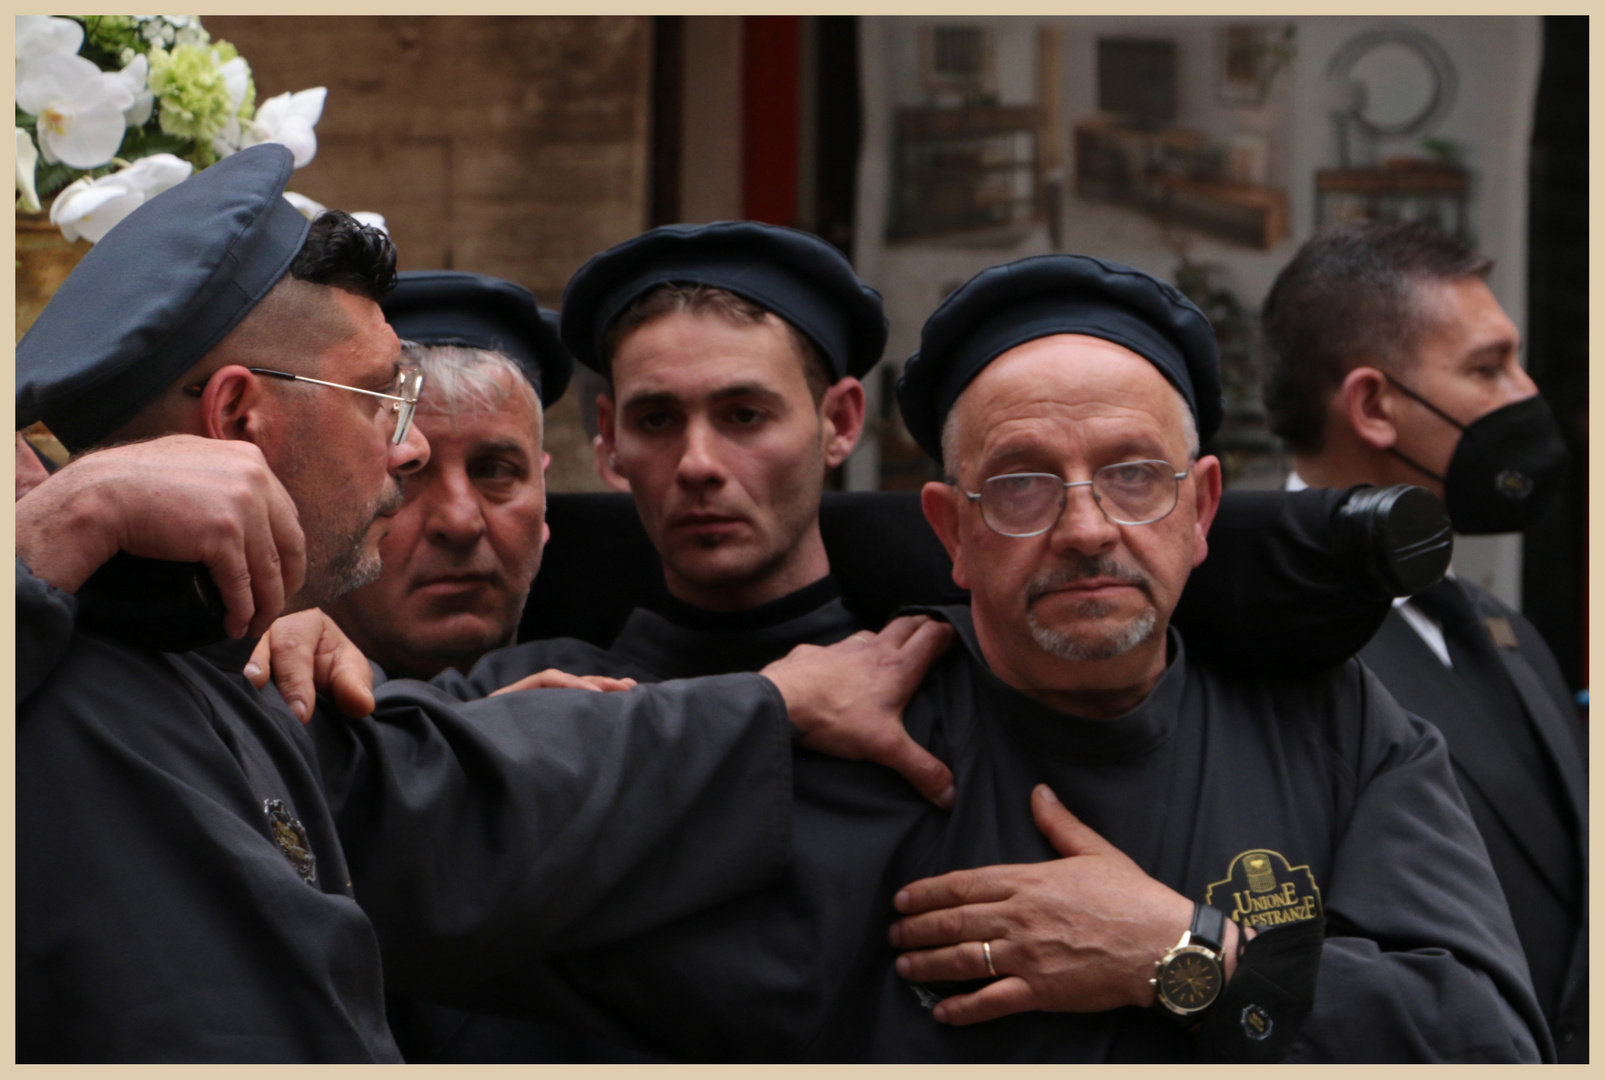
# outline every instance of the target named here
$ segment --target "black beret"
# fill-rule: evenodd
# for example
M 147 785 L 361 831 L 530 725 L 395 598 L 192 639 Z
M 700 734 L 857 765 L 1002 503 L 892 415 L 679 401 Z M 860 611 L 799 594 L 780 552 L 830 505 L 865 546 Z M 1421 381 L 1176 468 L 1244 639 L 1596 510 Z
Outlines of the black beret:
M 561 343 L 553 324 L 554 314 L 542 311 L 530 291 L 510 281 L 479 274 L 445 270 L 400 272 L 396 288 L 380 302 L 385 315 L 398 337 L 423 345 L 453 345 L 498 352 L 517 362 L 536 389 L 543 405 L 548 407 L 561 397 L 573 372 L 573 359 Z
M 700 225 L 682 224 L 658 227 L 589 259 L 567 284 L 562 305 L 562 338 L 579 362 L 605 375 L 602 344 L 609 326 L 629 305 L 656 287 L 669 283 L 702 284 L 722 288 L 777 314 L 806 335 L 819 350 L 835 377 L 862 376 L 879 360 L 886 343 L 887 325 L 879 292 L 859 280 L 845 257 L 830 244 L 806 232 L 762 223 L 726 221 Z
M 288 271 L 307 234 L 310 222 L 281 195 L 293 169 L 293 154 L 283 145 L 263 144 L 232 155 L 139 206 L 94 246 L 66 279 L 16 349 L 16 423 L 19 428 L 41 419 L 70 450 L 81 450 L 116 430 L 213 349 Z
M 1050 254 L 1023 259 L 983 271 L 949 296 L 928 319 L 921 332 L 920 351 L 910 358 L 896 388 L 904 423 L 918 444 L 936 459 L 941 459 L 941 430 L 950 409 L 968 383 L 997 356 L 1031 340 L 1057 334 L 1079 334 L 1101 338 L 1123 346 L 1148 359 L 1179 390 L 1193 412 L 1201 440 L 1213 436 L 1223 417 L 1218 351 L 1213 329 L 1206 316 L 1175 287 L 1142 271 L 1123 265 L 1074 254 Z

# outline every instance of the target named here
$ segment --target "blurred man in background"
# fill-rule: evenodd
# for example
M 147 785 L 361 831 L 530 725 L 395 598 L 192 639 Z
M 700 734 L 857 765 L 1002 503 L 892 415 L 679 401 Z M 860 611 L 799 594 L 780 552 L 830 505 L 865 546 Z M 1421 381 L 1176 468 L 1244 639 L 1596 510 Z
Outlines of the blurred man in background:
M 1519 359 L 1520 334 L 1485 282 L 1492 262 L 1427 225 L 1354 222 L 1328 228 L 1303 246 L 1276 280 L 1264 306 L 1263 323 L 1272 354 L 1264 390 L 1272 426 L 1294 457 L 1289 487 L 1418 483 L 1445 499 L 1455 531 L 1474 535 L 1527 529 L 1558 492 L 1567 457 L 1558 426 Z M 1488 849 L 1515 919 L 1537 992 L 1563 1062 L 1588 1060 L 1585 730 L 1555 659 L 1533 625 L 1484 589 L 1452 576 L 1397 606 L 1361 656 L 1405 707 L 1438 725 L 1448 741 L 1456 776 Z

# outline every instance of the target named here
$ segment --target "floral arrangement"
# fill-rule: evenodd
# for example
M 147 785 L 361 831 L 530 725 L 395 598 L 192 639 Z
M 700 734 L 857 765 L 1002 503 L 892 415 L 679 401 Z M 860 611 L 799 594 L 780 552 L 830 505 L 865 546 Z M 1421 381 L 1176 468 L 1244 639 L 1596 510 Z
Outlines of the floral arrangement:
M 16 130 L 18 210 L 40 213 L 41 198 L 55 194 L 49 217 L 68 239 L 95 242 L 141 203 L 238 150 L 267 141 L 284 144 L 293 152 L 296 169 L 310 163 L 318 150 L 315 131 L 327 95 L 324 87 L 279 95 L 257 105 L 250 66 L 227 41 L 214 41 L 195 16 L 21 16 L 16 17 Z M 310 217 L 319 205 L 297 195 L 292 201 Z

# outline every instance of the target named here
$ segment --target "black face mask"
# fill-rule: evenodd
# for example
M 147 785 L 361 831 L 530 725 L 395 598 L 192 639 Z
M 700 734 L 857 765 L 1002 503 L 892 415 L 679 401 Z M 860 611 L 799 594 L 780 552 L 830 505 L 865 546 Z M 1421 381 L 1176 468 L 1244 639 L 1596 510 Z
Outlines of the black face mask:
M 1569 458 L 1558 424 L 1541 394 L 1493 410 L 1465 426 L 1395 378 L 1388 378 L 1399 389 L 1463 432 L 1445 476 L 1438 476 L 1392 447 L 1393 455 L 1443 485 L 1446 504 L 1454 531 L 1470 535 L 1522 531 L 1530 526 L 1559 492 Z

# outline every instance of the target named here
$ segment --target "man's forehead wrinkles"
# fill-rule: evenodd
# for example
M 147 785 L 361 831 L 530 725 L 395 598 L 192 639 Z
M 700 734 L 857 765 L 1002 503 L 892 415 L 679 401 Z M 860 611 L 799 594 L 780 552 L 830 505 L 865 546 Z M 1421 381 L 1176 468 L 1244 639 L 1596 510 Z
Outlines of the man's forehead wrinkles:
M 987 433 L 982 445 L 982 452 L 988 460 L 1051 448 L 1057 450 L 1069 444 L 1086 450 L 1096 451 L 1113 447 L 1164 445 L 1164 432 L 1151 416 L 1135 411 L 1119 411 L 1070 419 L 1063 423 L 1046 424 L 1032 420 L 1017 420 L 994 425 Z

